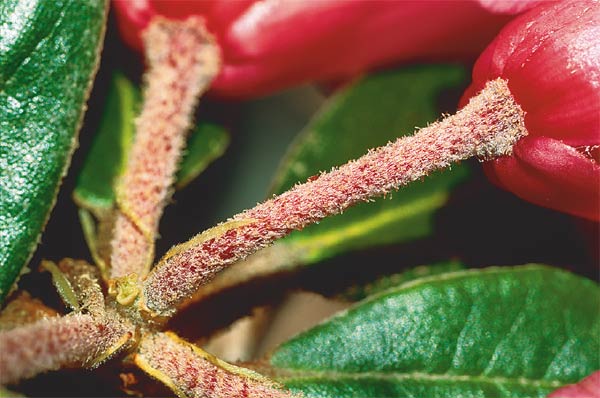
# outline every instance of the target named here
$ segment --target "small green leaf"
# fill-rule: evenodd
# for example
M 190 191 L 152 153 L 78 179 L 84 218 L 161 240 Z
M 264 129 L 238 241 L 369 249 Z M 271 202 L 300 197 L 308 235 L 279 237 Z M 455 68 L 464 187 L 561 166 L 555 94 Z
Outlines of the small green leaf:
M 488 397 L 525 397 L 544 396 L 561 385 L 577 381 L 600 367 L 600 288 L 593 282 L 562 270 L 539 265 L 527 265 L 518 267 L 502 267 L 454 272 L 418 279 L 374 296 L 287 342 L 277 349 L 270 360 L 275 372 L 287 386 L 310 397 L 455 397 L 459 396 Z
M 400 285 L 416 279 L 461 270 L 465 268 L 464 264 L 459 261 L 448 261 L 427 265 L 420 265 L 395 274 L 384 276 L 367 285 L 355 286 L 347 290 L 343 295 L 346 299 L 357 301 L 364 299 L 368 297 L 382 292 L 388 289 L 400 286 Z
M 73 310 L 78 311 L 80 308 L 76 293 L 75 293 L 71 284 L 67 278 L 58 266 L 54 262 L 43 260 L 40 266 L 45 269 L 51 273 L 53 282 L 58 292 L 63 300 L 65 304 L 69 305 Z
M 75 200 L 79 206 L 89 209 L 111 209 L 115 200 L 113 186 L 116 179 L 122 172 L 126 164 L 126 157 L 134 136 L 134 121 L 140 102 L 140 94 L 126 77 L 119 73 L 115 73 L 108 93 L 103 116 L 100 123 L 99 128 L 78 178 L 77 185 L 73 194 Z
M 54 1 L 36 0 L 3 0 L 0 5 L 0 98 L 0 184 L 0 302 L 4 299 L 35 248 L 54 202 L 61 179 L 65 173 L 76 142 L 76 135 L 81 124 L 86 102 L 97 67 L 106 19 L 107 0 Z

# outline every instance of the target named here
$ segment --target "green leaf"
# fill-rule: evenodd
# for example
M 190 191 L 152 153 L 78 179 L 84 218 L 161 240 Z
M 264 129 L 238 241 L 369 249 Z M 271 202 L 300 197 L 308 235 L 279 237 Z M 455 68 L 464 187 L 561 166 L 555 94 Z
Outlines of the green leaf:
M 78 179 L 74 194 L 74 199 L 79 206 L 92 211 L 96 215 L 112 208 L 115 200 L 114 186 L 117 179 L 124 170 L 128 154 L 135 132 L 134 121 L 141 104 L 141 96 L 138 89 L 120 73 L 115 73 L 107 99 L 102 119 L 97 133 Z M 222 127 L 210 124 L 202 124 L 194 130 L 190 136 L 178 176 L 177 187 L 181 188 L 204 170 L 210 162 L 222 155 L 229 142 L 228 134 Z
M 73 196 L 79 206 L 89 209 L 111 209 L 115 200 L 113 185 L 116 179 L 122 172 L 126 164 L 126 157 L 134 136 L 134 120 L 141 100 L 139 93 L 128 79 L 120 73 L 114 74 L 108 94 L 103 116 L 91 147 L 79 176 Z
M 277 349 L 270 360 L 282 382 L 294 390 L 304 392 L 306 397 L 453 397 L 462 396 L 485 397 L 522 397 L 544 396 L 561 385 L 577 381 L 600 367 L 600 288 L 593 282 L 562 270 L 539 265 L 526 265 L 454 272 L 415 280 L 370 298 L 320 325 L 290 340 Z
M 456 66 L 419 66 L 370 76 L 358 82 L 332 98 L 325 108 L 302 133 L 287 156 L 275 180 L 274 191 L 279 193 L 288 189 L 297 182 L 363 155 L 371 148 L 383 145 L 403 135 L 412 135 L 416 126 L 425 126 L 439 116 L 437 105 L 439 94 L 461 84 L 465 77 L 464 69 Z M 433 232 L 433 218 L 436 211 L 445 204 L 452 188 L 465 179 L 468 173 L 467 167 L 462 165 L 445 172 L 435 174 L 420 182 L 412 184 L 402 189 L 396 194 L 351 208 L 342 215 L 329 218 L 300 232 L 294 233 L 284 241 L 303 252 L 303 263 L 313 263 L 343 252 L 371 246 L 403 242 L 427 236 Z
M 41 264 L 41 267 L 51 273 L 53 283 L 64 302 L 74 310 L 79 311 L 80 309 L 79 302 L 76 294 L 69 280 L 61 270 L 54 262 L 43 260 Z
M 70 157 L 76 143 L 76 135 L 81 124 L 86 102 L 97 67 L 106 18 L 107 2 L 103 0 L 56 1 L 36 0 L 3 0 L 0 4 L 0 116 L 0 167 L 2 174 L 0 185 L 0 300 L 4 299 L 35 248 L 54 202 L 61 179 L 66 172 Z

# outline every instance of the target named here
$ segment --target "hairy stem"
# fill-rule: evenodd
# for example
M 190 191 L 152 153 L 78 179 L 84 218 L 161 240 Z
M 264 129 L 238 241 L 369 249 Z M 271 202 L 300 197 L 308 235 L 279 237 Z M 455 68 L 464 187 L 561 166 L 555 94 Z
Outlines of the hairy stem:
M 120 322 L 95 318 L 90 315 L 75 314 L 59 318 L 43 319 L 32 324 L 0 333 L 0 385 L 10 384 L 46 371 L 58 369 L 63 366 L 77 364 L 90 365 L 121 341 L 123 337 L 130 333 Z
M 231 397 L 292 398 L 292 394 L 268 379 L 249 370 L 231 365 L 220 360 L 189 343 L 182 340 L 172 333 L 167 332 L 148 335 L 143 338 L 134 359 L 135 363 L 143 370 L 169 387 L 180 397 L 196 398 L 210 398 Z
M 193 113 L 199 97 L 209 86 L 219 69 L 219 58 L 218 49 L 207 32 L 201 19 L 191 18 L 182 22 L 155 18 L 144 35 L 149 70 L 144 78 L 147 83 L 142 111 L 136 122 L 136 134 L 126 168 L 117 187 L 117 211 L 111 244 L 111 277 L 116 278 L 135 273 L 141 277 L 146 275 L 152 262 L 154 254 L 154 242 L 160 217 L 170 193 L 169 188 L 172 184 L 182 150 L 185 144 L 185 136 L 191 125 Z
M 143 306 L 152 316 L 171 316 L 180 304 L 227 265 L 247 256 L 295 230 L 299 230 L 328 216 L 337 214 L 355 204 L 384 194 L 454 163 L 475 156 L 486 159 L 510 154 L 516 141 L 527 134 L 524 124 L 524 113 L 515 102 L 504 80 L 498 79 L 488 83 L 485 89 L 464 108 L 455 114 L 418 131 L 415 135 L 401 138 L 327 173 L 315 177 L 283 194 L 238 215 L 232 219 L 171 250 L 143 283 Z

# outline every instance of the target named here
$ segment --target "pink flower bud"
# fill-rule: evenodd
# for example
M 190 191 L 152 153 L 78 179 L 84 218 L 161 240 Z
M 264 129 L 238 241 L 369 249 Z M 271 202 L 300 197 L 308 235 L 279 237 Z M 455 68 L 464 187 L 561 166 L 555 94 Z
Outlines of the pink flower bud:
M 161 0 L 112 0 L 122 37 L 131 47 L 141 50 L 141 33 L 155 16 L 182 19 L 192 15 L 199 15 L 205 18 L 208 30 L 215 35 L 223 57 L 223 68 L 211 87 L 215 93 L 230 97 L 248 97 L 270 93 L 284 88 L 315 80 L 346 79 L 374 68 L 406 61 L 474 59 L 505 23 L 514 15 L 532 7 L 538 0 L 391 1 L 387 0 L 205 0 L 201 1 Z
M 600 2 L 574 0 L 541 5 L 517 18 L 504 28 L 478 59 L 473 72 L 473 82 L 463 97 L 464 103 L 483 88 L 487 81 L 500 77 L 507 80 L 513 97 L 526 113 L 525 121 L 529 136 L 517 143 L 513 155 L 488 162 L 484 167 L 492 181 L 527 201 L 574 215 L 594 220 L 600 220 Z

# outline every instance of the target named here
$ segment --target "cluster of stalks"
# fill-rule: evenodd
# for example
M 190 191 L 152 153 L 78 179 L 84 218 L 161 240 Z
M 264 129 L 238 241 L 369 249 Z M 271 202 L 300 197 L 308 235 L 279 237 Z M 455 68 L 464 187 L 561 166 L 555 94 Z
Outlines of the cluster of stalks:
M 523 113 L 512 97 L 504 80 L 494 80 L 462 110 L 408 136 L 371 151 L 358 159 L 315 177 L 283 194 L 245 211 L 173 248 L 153 268 L 155 239 L 163 208 L 169 199 L 174 176 L 198 100 L 219 71 L 219 55 L 217 47 L 199 19 L 191 19 L 175 22 L 160 19 L 153 22 L 145 34 L 147 65 L 143 107 L 136 121 L 136 135 L 126 168 L 116 188 L 117 202 L 110 219 L 111 230 L 98 247 L 106 247 L 102 271 L 84 262 L 67 259 L 57 264 L 47 263 L 62 296 L 73 311 L 62 317 L 54 316 L 39 303 L 31 307 L 31 299 L 22 295 L 8 306 L 33 309 L 6 313 L 28 313 L 27 319 L 14 315 L 3 318 L 2 323 L 10 326 L 0 333 L 0 385 L 11 385 L 42 372 L 74 365 L 93 367 L 118 354 L 130 360 L 151 376 L 162 382 L 181 397 L 292 397 L 283 387 L 252 371 L 226 363 L 163 329 L 165 324 L 199 288 L 209 283 L 218 272 L 296 230 L 343 211 L 354 204 L 380 196 L 459 161 L 475 156 L 484 160 L 510 154 L 514 143 L 526 134 Z M 108 295 L 104 297 L 101 281 L 108 287 Z

